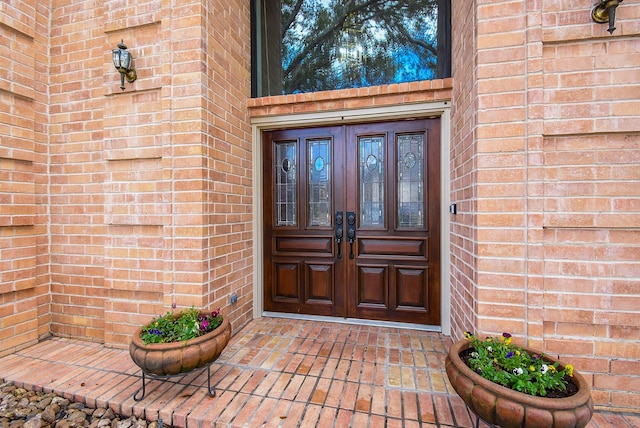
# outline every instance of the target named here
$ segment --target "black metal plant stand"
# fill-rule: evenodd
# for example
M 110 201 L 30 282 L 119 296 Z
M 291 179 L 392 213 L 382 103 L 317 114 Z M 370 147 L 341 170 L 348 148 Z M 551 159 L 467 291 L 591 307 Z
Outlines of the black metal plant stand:
M 133 396 L 134 401 L 141 401 L 144 397 L 146 393 L 146 377 L 156 380 L 164 380 L 169 378 L 178 377 L 183 377 L 192 374 L 196 370 L 198 370 L 198 368 L 185 373 L 181 373 L 173 375 L 157 375 L 149 373 L 145 373 L 145 371 L 142 371 L 142 387 L 135 392 Z M 200 369 L 204 371 L 206 368 L 207 374 L 207 385 L 208 393 L 209 397 L 214 398 L 216 395 L 215 387 L 211 387 L 211 377 L 210 368 L 213 361 Z M 139 392 L 142 394 L 138 397 Z

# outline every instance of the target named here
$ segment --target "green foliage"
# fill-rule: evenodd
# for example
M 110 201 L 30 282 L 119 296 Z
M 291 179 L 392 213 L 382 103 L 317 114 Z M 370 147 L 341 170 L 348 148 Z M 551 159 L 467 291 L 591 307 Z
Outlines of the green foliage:
M 543 359 L 543 354 L 535 354 L 531 355 L 521 348 L 511 344 L 512 338 L 508 332 L 497 338 L 488 337 L 484 340 L 480 340 L 474 335 L 468 332 L 464 335 L 469 340 L 473 350 L 469 361 L 470 367 L 484 378 L 508 388 L 534 396 L 547 396 L 548 392 L 554 390 L 565 391 L 567 383 L 565 376 L 573 376 L 573 369 L 572 365 L 567 365 L 564 370 L 559 370 L 559 364 L 556 362 L 552 364 Z
M 210 313 L 202 313 L 193 307 L 176 314 L 171 310 L 164 315 L 154 319 L 151 323 L 143 327 L 140 336 L 145 344 L 154 343 L 168 343 L 184 341 L 203 335 L 217 328 L 222 322 L 223 318 L 220 313 L 219 309 Z

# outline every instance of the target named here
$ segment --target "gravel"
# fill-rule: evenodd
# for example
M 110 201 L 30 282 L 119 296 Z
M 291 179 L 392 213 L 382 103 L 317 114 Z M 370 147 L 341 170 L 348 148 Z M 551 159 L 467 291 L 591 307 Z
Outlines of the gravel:
M 74 402 L 53 393 L 36 392 L 17 387 L 11 383 L 0 383 L 0 428 L 78 428 L 82 427 L 99 428 L 163 428 L 161 423 L 155 421 L 151 422 L 134 417 L 124 418 L 109 408 L 91 408 L 82 403 Z

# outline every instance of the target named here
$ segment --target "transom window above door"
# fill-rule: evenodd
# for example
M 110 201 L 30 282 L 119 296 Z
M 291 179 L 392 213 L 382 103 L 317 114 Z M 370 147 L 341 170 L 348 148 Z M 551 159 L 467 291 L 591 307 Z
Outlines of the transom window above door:
M 450 77 L 450 0 L 252 0 L 252 96 L 256 97 L 362 87 Z

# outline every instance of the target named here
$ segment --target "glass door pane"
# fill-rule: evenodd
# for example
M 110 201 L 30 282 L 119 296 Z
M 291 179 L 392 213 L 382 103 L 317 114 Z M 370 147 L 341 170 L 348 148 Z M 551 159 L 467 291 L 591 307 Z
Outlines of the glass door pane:
M 358 140 L 359 162 L 359 201 L 360 227 L 374 227 L 383 228 L 385 224 L 385 156 L 384 152 L 385 148 L 384 140 L 384 136 L 375 136 L 371 137 L 360 137 Z
M 296 167 L 297 155 L 295 142 L 279 142 L 275 144 L 275 160 L 274 164 L 275 186 L 275 198 L 276 226 L 297 226 L 297 184 Z
M 309 227 L 327 226 L 331 226 L 332 214 L 332 173 L 331 144 L 331 140 L 316 140 L 307 142 L 308 176 L 308 217 L 307 223 Z
M 423 183 L 424 159 L 424 134 L 408 134 L 397 137 L 397 228 L 424 228 L 424 187 Z

